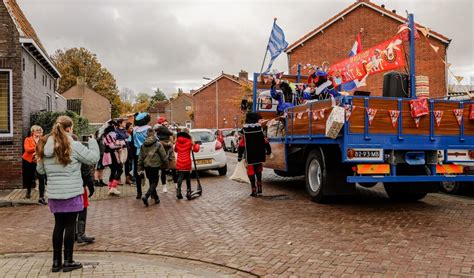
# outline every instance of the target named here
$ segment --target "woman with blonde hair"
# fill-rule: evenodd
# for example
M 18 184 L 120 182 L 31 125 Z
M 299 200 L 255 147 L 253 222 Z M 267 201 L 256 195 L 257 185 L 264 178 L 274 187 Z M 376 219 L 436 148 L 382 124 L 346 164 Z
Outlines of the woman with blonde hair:
M 36 146 L 43 134 L 43 130 L 41 126 L 33 125 L 30 130 L 30 136 L 24 139 L 24 152 L 22 156 L 23 164 L 23 186 L 27 189 L 26 198 L 29 199 L 31 198 L 31 193 L 32 189 L 35 185 L 36 177 L 39 181 L 39 198 L 38 202 L 41 204 L 46 205 L 46 202 L 44 198 L 45 185 L 44 176 L 40 175 L 36 175 L 36 169 L 37 165 L 36 160 Z
M 91 137 L 88 143 L 89 148 L 85 147 L 79 142 L 73 140 L 71 136 L 73 128 L 73 123 L 70 117 L 64 116 L 59 116 L 53 126 L 52 131 L 37 144 L 36 152 L 37 160 L 37 171 L 41 174 L 46 174 L 48 181 L 48 186 L 47 191 L 49 203 L 50 211 L 54 214 L 55 222 L 52 239 L 53 247 L 53 259 L 52 272 L 59 272 L 62 268 L 65 273 L 82 267 L 82 264 L 73 260 L 73 250 L 75 235 L 75 223 L 79 212 L 83 210 L 83 201 L 82 197 L 84 190 L 81 175 L 81 163 L 93 165 L 99 161 L 99 148 L 96 140 Z M 64 244 L 64 264 L 61 257 L 63 242 Z

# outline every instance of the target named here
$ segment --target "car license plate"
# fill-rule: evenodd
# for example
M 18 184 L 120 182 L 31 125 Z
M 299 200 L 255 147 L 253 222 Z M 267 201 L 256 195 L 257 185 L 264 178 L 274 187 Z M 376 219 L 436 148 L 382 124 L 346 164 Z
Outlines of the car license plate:
M 210 164 L 212 163 L 212 159 L 198 159 L 200 160 L 196 160 L 196 163 L 197 165 Z
M 380 151 L 378 150 L 369 150 L 371 151 L 366 150 L 362 151 L 358 150 L 359 151 L 355 151 L 355 153 L 354 157 L 357 158 L 379 158 L 380 156 Z

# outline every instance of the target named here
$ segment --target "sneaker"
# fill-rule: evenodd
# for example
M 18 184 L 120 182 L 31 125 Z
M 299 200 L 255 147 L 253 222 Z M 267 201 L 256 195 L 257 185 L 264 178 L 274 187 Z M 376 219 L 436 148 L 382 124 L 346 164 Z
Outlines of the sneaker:
M 256 192 L 253 192 L 249 195 L 252 197 L 257 197 L 258 196 Z
M 163 191 L 161 192 L 166 193 L 168 192 L 166 183 L 163 187 Z
M 155 204 L 160 204 L 160 199 L 158 198 L 156 199 L 155 200 Z
M 25 197 L 26 199 L 30 199 L 31 198 L 31 194 L 29 193 L 27 193 Z
M 38 201 L 39 204 L 43 205 L 47 205 L 47 201 L 46 203 L 45 198 L 40 198 Z
M 118 189 L 114 187 L 113 189 L 112 187 L 113 193 L 114 194 L 118 195 L 122 193 L 118 190 Z
M 180 200 L 183 199 L 182 193 L 181 192 L 177 192 L 176 197 L 176 198 Z

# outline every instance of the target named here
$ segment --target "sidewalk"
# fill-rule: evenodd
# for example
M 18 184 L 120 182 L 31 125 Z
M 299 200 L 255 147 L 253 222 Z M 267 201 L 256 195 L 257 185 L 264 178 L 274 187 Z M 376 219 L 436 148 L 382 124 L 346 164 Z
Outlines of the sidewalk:
M 0 191 L 0 207 L 10 206 L 27 205 L 41 205 L 38 203 L 39 195 L 39 191 L 34 189 L 32 191 L 30 200 L 26 198 L 26 189 L 14 189 L 12 190 L 6 190 Z M 113 199 L 117 198 L 126 197 L 136 196 L 136 190 L 135 186 L 126 185 L 118 186 L 118 190 L 122 193 L 119 195 L 109 195 L 107 186 L 103 187 L 94 187 L 95 189 L 94 195 L 89 199 L 94 201 L 99 200 Z
M 83 264 L 83 268 L 67 273 L 60 272 L 56 273 L 51 273 L 51 252 L 41 252 L 39 253 L 21 253 L 0 255 L 0 273 L 2 277 L 102 277 L 107 276 L 112 277 L 256 277 L 245 273 L 229 268 L 214 265 L 201 262 L 169 257 L 154 255 L 146 255 L 133 253 L 113 252 L 75 252 L 75 259 Z

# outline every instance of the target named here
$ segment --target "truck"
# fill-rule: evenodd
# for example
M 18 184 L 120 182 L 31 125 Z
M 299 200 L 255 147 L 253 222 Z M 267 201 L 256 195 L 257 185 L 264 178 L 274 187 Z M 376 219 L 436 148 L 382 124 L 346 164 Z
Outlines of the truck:
M 414 34 L 410 32 L 409 42 L 410 46 L 410 91 L 408 97 L 360 96 L 354 95 L 345 96 L 337 106 L 332 100 L 311 101 L 285 109 L 281 133 L 268 138 L 274 155 L 265 162 L 264 167 L 273 169 L 276 174 L 282 176 L 295 176 L 304 175 L 307 192 L 314 201 L 324 203 L 333 196 L 348 195 L 355 194 L 355 184 L 369 188 L 381 182 L 389 198 L 398 201 L 416 201 L 422 199 L 429 193 L 437 192 L 442 183 L 460 183 L 474 185 L 474 137 L 473 100 L 426 99 L 430 112 L 425 116 L 414 119 L 411 113 L 410 101 L 416 99 L 415 76 Z M 259 113 L 263 119 L 271 120 L 276 117 L 276 102 L 269 97 L 270 84 L 264 82 L 261 73 L 253 73 L 253 111 Z M 351 107 L 350 115 L 345 114 L 343 125 L 337 137 L 333 138 L 326 136 L 328 116 L 337 107 Z M 298 70 L 298 75 L 284 75 L 280 78 L 299 84 L 305 77 Z M 414 29 L 413 14 L 408 15 L 410 31 Z M 398 111 L 395 122 L 387 111 Z M 438 121 L 438 111 L 444 111 L 441 125 Z M 369 111 L 379 110 L 374 120 Z

